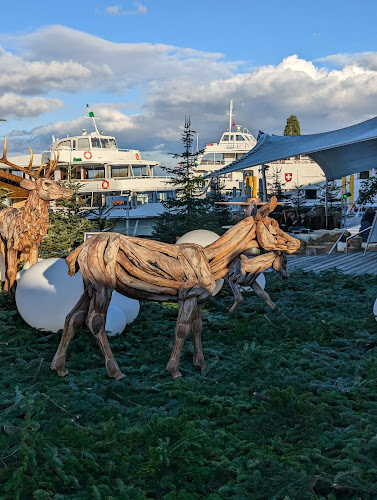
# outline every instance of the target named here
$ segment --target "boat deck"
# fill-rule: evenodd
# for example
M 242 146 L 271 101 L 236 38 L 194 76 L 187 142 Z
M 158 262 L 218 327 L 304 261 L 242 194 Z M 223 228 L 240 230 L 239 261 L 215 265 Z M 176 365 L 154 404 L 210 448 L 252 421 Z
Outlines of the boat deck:
M 288 256 L 288 270 L 292 272 L 297 269 L 301 269 L 303 271 L 312 271 L 316 273 L 331 270 L 337 270 L 347 274 L 354 274 L 358 275 L 363 274 L 368 274 L 377 275 L 377 252 L 368 252 L 364 255 L 363 251 L 358 253 L 339 254 L 329 254 L 313 256 L 300 255 L 298 256 Z

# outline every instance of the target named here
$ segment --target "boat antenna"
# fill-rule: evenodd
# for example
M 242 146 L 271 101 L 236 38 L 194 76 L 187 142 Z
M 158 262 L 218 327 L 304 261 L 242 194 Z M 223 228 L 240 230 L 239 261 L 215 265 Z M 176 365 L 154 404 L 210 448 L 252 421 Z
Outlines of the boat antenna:
M 229 113 L 227 113 L 229 116 L 229 132 L 233 131 L 232 130 L 232 125 L 235 125 L 235 120 L 234 122 L 235 115 L 233 115 L 233 100 L 230 100 L 230 109 Z
M 92 118 L 95 130 L 98 135 L 100 135 L 100 134 L 97 127 L 96 122 L 96 118 L 94 117 L 94 113 L 90 110 L 89 105 L 88 103 L 86 106 L 86 108 L 88 112 L 89 118 Z

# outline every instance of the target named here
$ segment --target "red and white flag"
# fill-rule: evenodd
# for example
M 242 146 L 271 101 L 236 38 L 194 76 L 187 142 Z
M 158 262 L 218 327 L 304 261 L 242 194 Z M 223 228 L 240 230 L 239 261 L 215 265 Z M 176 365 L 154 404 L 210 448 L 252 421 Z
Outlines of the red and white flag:
M 293 176 L 293 174 L 291 173 L 285 173 L 285 180 L 286 182 L 290 182 L 292 180 Z

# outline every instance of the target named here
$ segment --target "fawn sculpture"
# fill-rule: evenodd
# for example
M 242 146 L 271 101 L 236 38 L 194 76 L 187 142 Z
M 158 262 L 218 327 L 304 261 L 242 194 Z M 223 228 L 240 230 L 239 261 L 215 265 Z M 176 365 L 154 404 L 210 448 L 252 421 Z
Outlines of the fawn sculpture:
M 32 168 L 33 154 L 30 147 L 30 160 L 27 168 L 13 164 L 6 158 L 7 148 L 7 142 L 5 138 L 3 155 L 0 162 L 28 175 L 29 179 L 24 178 L 20 182 L 20 186 L 31 191 L 24 205 L 20 208 L 7 208 L 0 210 L 0 252 L 3 259 L 6 279 L 4 289 L 14 295 L 18 263 L 22 260 L 27 261 L 32 265 L 38 261 L 38 248 L 43 238 L 47 233 L 49 220 L 48 209 L 51 200 L 69 199 L 74 192 L 51 179 L 58 162 L 59 156 L 54 151 L 54 160 L 49 160 L 47 165 L 43 164 L 37 168 Z
M 67 315 L 61 340 L 50 367 L 63 377 L 68 373 L 65 367 L 67 349 L 77 329 L 85 322 L 98 341 L 104 356 L 108 375 L 119 381 L 123 376 L 113 355 L 105 331 L 106 315 L 113 290 L 132 298 L 143 300 L 170 301 L 178 303 L 178 315 L 176 324 L 174 345 L 167 368 L 174 378 L 180 377 L 179 364 L 181 350 L 186 336 L 191 329 L 194 351 L 193 363 L 202 369 L 206 367 L 201 344 L 201 304 L 210 298 L 215 287 L 215 280 L 226 276 L 237 284 L 245 282 L 252 283 L 255 277 L 276 261 L 280 261 L 279 252 L 293 253 L 299 248 L 300 242 L 283 232 L 276 221 L 267 216 L 276 206 L 277 202 L 274 196 L 268 203 L 258 210 L 256 217 L 248 217 L 237 224 L 212 244 L 205 247 L 190 243 L 174 245 L 113 233 L 103 233 L 88 240 L 73 251 L 66 259 L 70 275 L 74 275 L 80 268 L 84 284 L 84 292 L 71 312 Z M 240 255 L 249 247 L 259 247 L 268 252 L 252 259 L 250 267 Z

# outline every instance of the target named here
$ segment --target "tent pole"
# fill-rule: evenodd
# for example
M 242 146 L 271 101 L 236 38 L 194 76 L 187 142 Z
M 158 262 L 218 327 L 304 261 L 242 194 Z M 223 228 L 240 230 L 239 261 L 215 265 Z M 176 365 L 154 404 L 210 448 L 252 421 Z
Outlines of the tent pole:
M 327 230 L 328 228 L 328 181 L 326 177 L 325 192 L 325 224 Z

